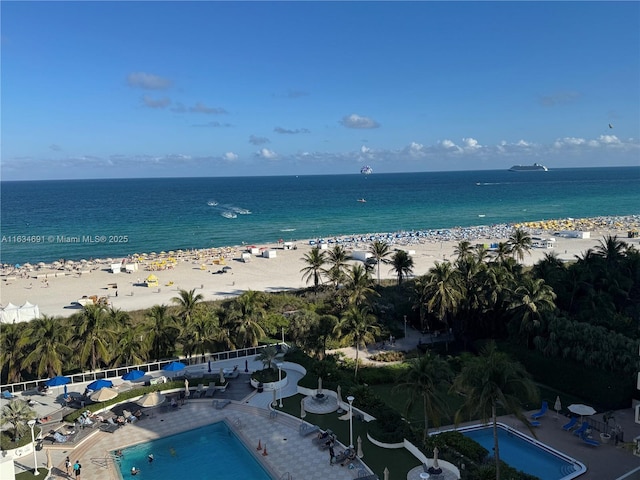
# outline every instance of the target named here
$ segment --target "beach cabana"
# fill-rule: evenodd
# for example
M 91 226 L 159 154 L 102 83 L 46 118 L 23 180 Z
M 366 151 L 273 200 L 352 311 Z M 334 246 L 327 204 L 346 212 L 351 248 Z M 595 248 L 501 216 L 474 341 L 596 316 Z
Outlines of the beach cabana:
M 151 274 L 145 279 L 145 283 L 147 287 L 157 287 L 159 286 L 158 277 L 153 274 Z

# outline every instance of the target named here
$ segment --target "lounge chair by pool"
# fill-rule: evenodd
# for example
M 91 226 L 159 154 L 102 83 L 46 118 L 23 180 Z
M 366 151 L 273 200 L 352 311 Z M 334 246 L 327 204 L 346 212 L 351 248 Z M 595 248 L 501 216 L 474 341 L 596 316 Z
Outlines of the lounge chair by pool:
M 600 446 L 600 442 L 597 441 L 589 438 L 585 435 L 587 434 L 584 434 L 580 436 L 580 437 L 583 442 L 591 446 Z
M 533 413 L 531 416 L 532 419 L 537 420 L 541 418 L 541 417 L 545 415 L 548 409 L 548 405 L 547 401 L 543 401 L 542 404 L 540 411 Z
M 581 426 L 576 430 L 572 433 L 577 436 L 581 436 L 589 429 L 589 425 L 587 422 L 583 422 Z
M 569 421 L 569 422 L 562 426 L 562 429 L 566 431 L 570 431 L 571 430 L 577 425 L 578 421 L 578 417 L 572 417 Z

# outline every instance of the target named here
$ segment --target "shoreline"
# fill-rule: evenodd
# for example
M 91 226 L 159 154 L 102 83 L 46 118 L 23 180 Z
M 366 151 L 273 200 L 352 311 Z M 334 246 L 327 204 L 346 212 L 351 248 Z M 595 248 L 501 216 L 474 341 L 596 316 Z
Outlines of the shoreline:
M 189 290 L 194 289 L 208 301 L 235 297 L 249 290 L 276 292 L 302 289 L 311 286 L 302 282 L 303 256 L 323 239 L 270 243 L 259 245 L 246 263 L 240 258 L 249 246 L 222 247 L 184 251 L 172 251 L 127 257 L 124 264 L 122 258 L 57 264 L 23 265 L 20 269 L 10 266 L 2 266 L 0 273 L 0 306 L 5 307 L 10 304 L 21 306 L 27 302 L 38 306 L 41 314 L 68 317 L 82 309 L 77 301 L 90 296 L 102 297 L 108 305 L 126 311 L 141 310 L 159 304 L 171 304 L 179 289 Z M 518 227 L 525 228 L 531 236 L 551 237 L 558 231 L 590 231 L 590 238 L 569 238 L 565 236 L 555 236 L 554 248 L 534 248 L 524 261 L 524 265 L 532 265 L 544 257 L 544 253 L 555 252 L 562 261 L 569 261 L 588 249 L 598 245 L 605 235 L 616 235 L 625 242 L 640 247 L 640 238 L 626 238 L 629 230 L 640 230 L 640 215 L 572 219 L 546 220 L 524 223 L 469 227 L 457 227 L 446 229 L 342 236 L 324 239 L 327 249 L 341 243 L 349 253 L 366 250 L 373 240 L 389 241 L 392 250 L 397 248 L 406 250 L 414 260 L 414 276 L 425 275 L 435 262 L 451 259 L 458 241 L 465 240 L 488 245 L 506 241 L 513 228 Z M 138 270 L 127 273 L 110 273 L 111 264 L 138 265 Z M 388 265 L 382 265 L 380 274 L 382 279 L 395 279 Z M 143 286 L 145 279 L 151 274 L 158 276 L 158 285 L 151 287 Z M 275 252 L 275 257 L 267 258 L 259 255 L 264 250 Z

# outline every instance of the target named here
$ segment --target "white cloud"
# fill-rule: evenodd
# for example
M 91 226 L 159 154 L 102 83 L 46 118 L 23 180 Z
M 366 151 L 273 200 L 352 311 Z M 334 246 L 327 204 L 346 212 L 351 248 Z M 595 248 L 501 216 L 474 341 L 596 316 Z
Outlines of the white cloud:
M 143 72 L 132 72 L 127 77 L 127 82 L 131 87 L 135 87 L 152 90 L 160 90 L 169 88 L 172 84 L 171 80 L 156 75 Z
M 160 109 L 164 108 L 171 104 L 171 100 L 166 97 L 158 99 L 154 99 L 147 95 L 144 95 L 142 98 L 143 104 L 149 108 Z
M 481 148 L 482 148 L 482 146 L 478 144 L 477 140 L 473 138 L 463 138 L 464 148 L 468 150 L 475 150 Z
M 234 162 L 239 158 L 237 154 L 233 152 L 227 152 L 223 155 L 223 159 L 230 162 Z
M 368 147 L 364 145 L 362 145 L 360 149 L 361 153 L 363 154 L 367 154 L 372 152 L 371 148 Z
M 619 144 L 621 143 L 617 136 L 613 135 L 601 135 L 598 139 L 599 142 L 605 144 Z
M 340 122 L 344 126 L 348 128 L 361 129 L 369 129 L 378 128 L 380 125 L 376 121 L 371 118 L 362 116 L 356 114 L 352 114 L 347 116 L 344 116 Z
M 257 152 L 257 156 L 258 156 L 265 159 L 273 159 L 277 158 L 277 154 L 273 151 L 266 148 L 263 148 Z

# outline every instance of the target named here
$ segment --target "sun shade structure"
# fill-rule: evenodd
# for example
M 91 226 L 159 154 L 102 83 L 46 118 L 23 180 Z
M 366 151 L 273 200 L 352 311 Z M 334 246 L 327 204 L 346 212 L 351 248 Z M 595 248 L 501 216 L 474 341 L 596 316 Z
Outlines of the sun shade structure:
M 90 383 L 87 387 L 90 390 L 96 391 L 105 388 L 109 388 L 113 386 L 112 382 L 110 380 L 100 379 Z
M 45 382 L 45 385 L 50 387 L 57 386 L 61 386 L 67 384 L 71 382 L 71 379 L 68 377 L 61 376 L 58 376 L 51 378 Z
M 162 369 L 165 371 L 174 372 L 182 370 L 187 367 L 186 366 L 186 365 L 180 362 L 173 361 Z
M 145 374 L 146 373 L 140 370 L 133 370 L 128 372 L 121 377 L 123 380 L 130 381 L 134 381 L 142 378 Z

